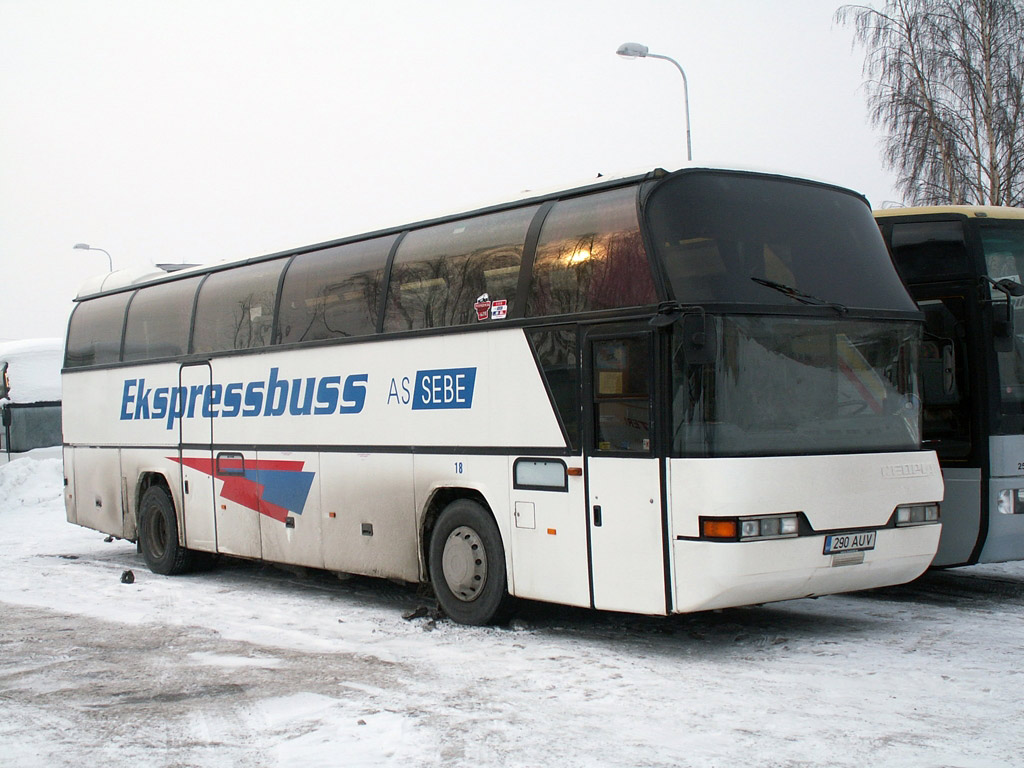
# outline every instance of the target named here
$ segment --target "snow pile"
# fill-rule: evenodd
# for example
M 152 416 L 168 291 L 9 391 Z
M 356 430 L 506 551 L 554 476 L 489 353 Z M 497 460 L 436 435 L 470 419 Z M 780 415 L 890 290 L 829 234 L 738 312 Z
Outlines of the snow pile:
M 63 358 L 63 339 L 44 338 L 9 342 L 0 344 L 0 368 L 4 362 L 8 363 L 8 376 L 10 383 L 10 400 L 15 403 L 25 403 L 55 401 L 61 400 L 61 386 L 60 375 Z
M 41 460 L 29 459 L 19 459 L 0 466 L 0 516 L 10 513 L 14 510 L 50 511 L 56 506 L 62 505 L 63 468 L 61 458 L 46 458 Z

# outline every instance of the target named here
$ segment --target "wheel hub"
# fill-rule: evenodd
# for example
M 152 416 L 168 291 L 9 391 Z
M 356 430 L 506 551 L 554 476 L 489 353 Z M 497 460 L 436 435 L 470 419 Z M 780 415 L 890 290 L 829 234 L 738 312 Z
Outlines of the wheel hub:
M 442 570 L 448 587 L 454 596 L 461 601 L 468 602 L 478 597 L 486 581 L 487 571 L 487 560 L 482 541 L 476 531 L 466 526 L 460 526 L 452 531 L 445 543 L 442 558 Z

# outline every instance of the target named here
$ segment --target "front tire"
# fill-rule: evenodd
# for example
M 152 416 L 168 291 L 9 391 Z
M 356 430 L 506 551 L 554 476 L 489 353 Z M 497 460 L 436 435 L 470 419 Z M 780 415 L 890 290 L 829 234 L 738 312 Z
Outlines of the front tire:
M 442 512 L 431 534 L 429 556 L 429 571 L 434 590 L 441 608 L 455 622 L 470 625 L 485 625 L 505 621 L 511 608 L 511 598 L 507 591 L 507 576 L 504 551 L 499 530 L 492 516 L 481 504 L 468 499 L 459 499 L 449 504 Z
M 153 486 L 145 491 L 140 502 L 138 520 L 139 548 L 149 569 L 155 573 L 166 575 L 176 575 L 190 570 L 192 565 L 192 553 L 179 543 L 177 521 L 172 499 L 162 486 Z

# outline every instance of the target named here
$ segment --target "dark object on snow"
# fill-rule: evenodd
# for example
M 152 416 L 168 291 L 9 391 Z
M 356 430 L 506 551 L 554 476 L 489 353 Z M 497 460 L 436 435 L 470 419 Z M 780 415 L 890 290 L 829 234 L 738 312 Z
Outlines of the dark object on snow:
M 135 579 L 133 571 L 129 570 L 125 570 L 121 575 L 120 582 L 126 584 L 130 584 L 134 583 Z
M 428 614 L 428 608 L 425 606 L 420 606 L 415 609 L 402 615 L 404 619 L 408 621 L 423 617 Z
M 114 536 L 107 536 L 104 540 L 105 543 L 110 543 L 114 540 L 113 537 Z

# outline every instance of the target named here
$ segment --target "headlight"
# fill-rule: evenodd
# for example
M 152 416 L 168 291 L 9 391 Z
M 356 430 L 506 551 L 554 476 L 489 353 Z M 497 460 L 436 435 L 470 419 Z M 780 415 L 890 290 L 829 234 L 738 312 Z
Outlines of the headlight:
M 741 540 L 782 538 L 798 536 L 798 517 L 794 514 L 780 516 L 767 516 L 755 518 L 741 519 Z
M 939 523 L 939 506 L 936 502 L 931 504 L 900 505 L 896 509 L 896 525 L 900 527 L 921 525 Z
M 789 513 L 784 515 L 778 515 L 735 518 L 703 518 L 701 528 L 703 537 L 709 539 L 724 539 L 745 541 L 752 540 L 798 537 L 799 530 L 798 513 Z

